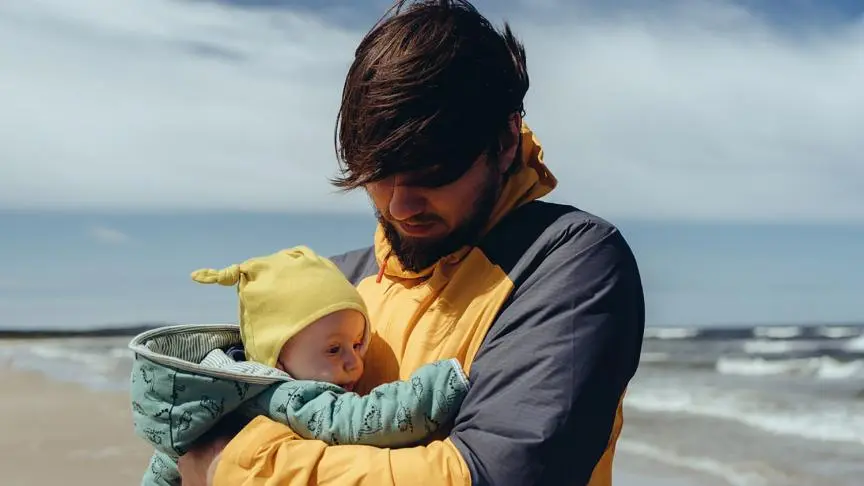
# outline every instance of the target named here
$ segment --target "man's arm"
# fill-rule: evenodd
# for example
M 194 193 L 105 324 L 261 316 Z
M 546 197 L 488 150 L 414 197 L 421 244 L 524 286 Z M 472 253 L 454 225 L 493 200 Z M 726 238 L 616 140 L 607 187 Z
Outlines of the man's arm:
M 465 456 L 474 485 L 587 484 L 598 462 L 610 444 L 616 413 L 628 383 L 638 366 L 644 327 L 644 298 L 639 272 L 630 248 L 614 226 L 589 222 L 571 226 L 569 234 L 518 287 L 512 302 L 502 313 L 471 368 L 472 389 L 466 399 L 451 436 L 456 448 Z
M 327 447 L 324 442 L 303 440 L 285 426 L 259 416 L 228 445 L 217 467 L 214 485 L 292 485 L 328 483 L 383 485 L 470 485 L 518 485 L 546 483 L 553 479 L 567 478 L 570 484 L 586 484 L 598 460 L 609 445 L 618 404 L 638 364 L 644 321 L 644 303 L 638 271 L 629 248 L 617 231 L 608 226 L 587 222 L 572 225 L 524 281 L 520 281 L 507 307 L 503 310 L 471 368 L 471 388 L 456 419 L 450 438 L 424 446 L 402 449 L 384 449 L 353 445 Z

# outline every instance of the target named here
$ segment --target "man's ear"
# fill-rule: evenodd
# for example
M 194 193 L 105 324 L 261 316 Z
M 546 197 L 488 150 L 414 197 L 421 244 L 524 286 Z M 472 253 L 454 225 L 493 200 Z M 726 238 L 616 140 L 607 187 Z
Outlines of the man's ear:
M 516 162 L 520 145 L 521 138 L 522 118 L 519 113 L 513 113 L 508 120 L 508 129 L 503 132 L 499 140 L 499 154 L 498 159 L 499 169 L 502 174 L 508 173 Z

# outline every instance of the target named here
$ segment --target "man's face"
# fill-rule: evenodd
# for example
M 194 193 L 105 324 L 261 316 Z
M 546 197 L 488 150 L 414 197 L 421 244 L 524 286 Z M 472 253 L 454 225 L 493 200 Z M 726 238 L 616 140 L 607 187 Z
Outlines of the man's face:
M 510 119 L 509 127 L 499 139 L 500 149 L 492 160 L 487 153 L 481 154 L 463 174 L 454 180 L 433 169 L 395 175 L 366 185 L 365 188 L 374 206 L 376 214 L 395 255 L 406 269 L 416 271 L 429 267 L 439 259 L 467 245 L 474 244 L 487 224 L 500 195 L 504 177 L 515 161 L 520 141 L 521 117 L 515 114 Z
M 440 187 L 425 187 L 436 175 L 428 171 L 393 176 L 367 185 L 366 189 L 373 203 L 376 213 L 395 255 L 406 269 L 417 271 L 432 265 L 440 258 L 459 249 L 465 245 L 474 243 L 487 222 L 499 196 L 502 180 L 499 164 L 490 163 L 484 154 L 473 163 L 469 170 L 456 180 Z

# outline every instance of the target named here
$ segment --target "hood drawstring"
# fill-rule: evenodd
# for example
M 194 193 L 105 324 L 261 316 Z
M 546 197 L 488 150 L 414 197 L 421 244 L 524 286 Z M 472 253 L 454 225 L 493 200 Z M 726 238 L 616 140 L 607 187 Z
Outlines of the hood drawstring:
M 390 257 L 390 253 L 388 252 L 387 256 L 384 258 L 379 270 L 378 275 L 377 273 L 376 283 L 381 283 L 387 266 L 388 261 Z

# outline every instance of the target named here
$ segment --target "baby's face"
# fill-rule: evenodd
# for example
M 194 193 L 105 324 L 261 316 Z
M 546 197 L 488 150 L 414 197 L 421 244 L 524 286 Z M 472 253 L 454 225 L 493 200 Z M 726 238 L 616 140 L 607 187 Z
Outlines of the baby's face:
M 288 341 L 281 350 L 277 366 L 297 379 L 324 381 L 338 385 L 352 392 L 364 369 L 363 362 L 360 354 L 365 328 L 365 320 L 362 314 L 353 310 L 341 310 L 326 316 L 308 326 Z

